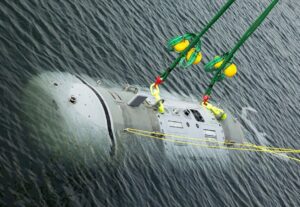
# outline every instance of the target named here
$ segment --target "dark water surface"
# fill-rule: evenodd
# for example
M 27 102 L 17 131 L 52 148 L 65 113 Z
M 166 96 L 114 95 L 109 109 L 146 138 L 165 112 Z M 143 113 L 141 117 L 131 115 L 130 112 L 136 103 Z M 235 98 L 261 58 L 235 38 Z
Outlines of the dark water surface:
M 56 1 L 36 0 L 24 1 L 0 0 L 0 112 L 0 206 L 300 206 L 300 163 L 279 158 L 266 154 L 237 152 L 233 154 L 232 160 L 225 168 L 214 162 L 189 168 L 180 165 L 180 169 L 162 165 L 158 160 L 141 160 L 137 152 L 127 158 L 117 166 L 112 166 L 95 161 L 95 165 L 89 166 L 75 162 L 70 166 L 64 165 L 59 158 L 48 159 L 43 150 L 31 147 L 28 140 L 40 140 L 25 129 L 24 122 L 29 121 L 22 117 L 22 90 L 27 82 L 32 76 L 45 71 L 63 71 L 75 74 L 86 74 L 92 77 L 109 80 L 113 84 L 121 85 L 127 83 L 148 87 L 160 70 L 166 67 L 174 56 L 166 52 L 164 45 L 168 38 L 187 32 L 196 32 L 205 25 L 220 7 L 224 4 L 226 0 L 210 1 L 200 0 L 182 1 L 176 0 L 170 1 L 148 0 L 140 1 L 72 0 Z M 256 130 L 265 133 L 264 141 L 272 146 L 300 148 L 300 55 L 300 2 L 296 0 L 280 1 L 263 24 L 236 55 L 235 61 L 239 69 L 238 75 L 234 78 L 217 85 L 213 93 L 213 99 L 227 106 L 230 111 L 240 114 L 243 107 L 250 106 L 259 112 L 251 115 L 251 122 L 255 128 L 244 123 L 244 127 L 254 142 L 260 142 Z M 203 38 L 204 62 L 230 49 L 251 23 L 268 4 L 267 0 L 245 0 L 236 2 L 232 7 Z M 176 70 L 169 78 L 164 86 L 166 90 L 189 96 L 200 96 L 209 82 L 208 76 L 203 71 L 203 63 L 188 70 Z

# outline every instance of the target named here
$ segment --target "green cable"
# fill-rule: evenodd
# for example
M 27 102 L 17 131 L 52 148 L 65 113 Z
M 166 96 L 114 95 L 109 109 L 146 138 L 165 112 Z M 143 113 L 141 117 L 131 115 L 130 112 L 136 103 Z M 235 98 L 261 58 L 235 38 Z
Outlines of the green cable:
M 166 79 L 172 70 L 176 67 L 179 62 L 180 64 L 181 59 L 186 56 L 187 52 L 199 42 L 201 37 L 205 34 L 214 23 L 220 18 L 231 5 L 235 0 L 228 0 L 227 2 L 219 11 L 211 20 L 203 29 L 203 30 L 198 33 L 195 37 L 191 43 L 173 62 L 162 74 L 161 77 L 163 80 L 167 80 Z
M 245 42 L 260 25 L 268 15 L 270 12 L 278 2 L 280 0 L 273 0 L 271 3 L 265 10 L 256 20 L 249 28 L 244 34 L 235 46 L 225 57 L 224 61 L 220 67 L 216 72 L 209 85 L 205 92 L 205 95 L 210 95 L 213 87 L 214 85 L 218 80 L 222 71 L 226 68 L 225 67 L 227 64 L 233 57 L 235 53 Z

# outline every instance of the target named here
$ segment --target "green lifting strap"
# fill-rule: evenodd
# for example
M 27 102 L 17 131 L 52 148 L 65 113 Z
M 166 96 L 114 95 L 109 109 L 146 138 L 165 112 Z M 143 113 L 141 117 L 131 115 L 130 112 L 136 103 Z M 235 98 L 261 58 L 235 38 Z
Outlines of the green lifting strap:
M 179 65 L 186 69 L 188 67 L 193 64 L 197 57 L 197 56 L 201 51 L 201 41 L 200 41 L 195 45 L 194 49 L 195 47 L 195 50 L 191 55 L 189 59 L 187 61 L 186 57 L 182 57 L 182 58 L 179 63 Z
M 199 42 L 201 37 L 205 34 L 214 23 L 220 18 L 231 5 L 235 0 L 228 0 L 227 2 L 218 12 L 211 20 L 203 29 L 203 30 L 198 33 L 193 39 L 193 40 L 187 48 L 181 53 L 180 54 L 166 70 L 161 74 L 161 78 L 164 80 L 166 80 L 168 76 L 171 72 L 177 65 L 182 59 L 182 58 L 186 56 L 187 52 Z
M 167 47 L 169 51 L 173 51 L 173 47 L 177 44 L 184 40 L 191 40 L 194 36 L 195 38 L 195 34 L 190 33 L 186 33 L 186 34 L 179 36 L 177 36 L 169 40 L 167 44 Z
M 207 72 L 212 72 L 216 71 L 214 67 L 215 64 L 223 60 L 226 55 L 225 53 L 224 55 L 220 56 L 216 56 L 213 60 L 209 62 L 205 65 L 204 70 Z
M 208 87 L 205 92 L 205 95 L 210 95 L 213 87 L 216 82 L 219 81 L 220 77 L 228 62 L 230 62 L 233 57 L 235 53 L 245 42 L 260 25 L 268 15 L 274 7 L 278 2 L 280 0 L 273 0 L 271 3 L 265 10 L 256 20 L 249 28 L 244 34 L 238 42 L 230 52 L 224 57 L 224 61 L 220 67 L 220 68 L 216 70 L 216 72 L 211 81 Z

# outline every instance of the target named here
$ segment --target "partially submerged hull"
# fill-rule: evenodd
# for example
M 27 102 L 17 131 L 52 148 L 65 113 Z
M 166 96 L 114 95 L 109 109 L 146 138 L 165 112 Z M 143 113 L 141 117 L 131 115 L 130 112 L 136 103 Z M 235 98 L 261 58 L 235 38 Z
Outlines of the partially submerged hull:
M 140 151 L 141 156 L 151 156 L 157 154 L 164 160 L 174 163 L 190 163 L 218 158 L 227 159 L 229 153 L 226 149 L 216 150 L 198 146 L 198 140 L 206 139 L 215 140 L 218 145 L 226 146 L 223 142 L 241 142 L 245 139 L 239 123 L 228 111 L 226 120 L 217 120 L 213 113 L 198 103 L 172 99 L 164 100 L 165 113 L 158 113 L 156 101 L 149 92 L 140 90 L 132 86 L 121 88 L 106 88 L 93 79 L 86 76 L 77 76 L 66 73 L 54 72 L 47 72 L 32 78 L 25 89 L 24 102 L 28 126 L 39 138 L 50 154 L 60 156 L 67 160 L 72 159 L 76 156 L 80 156 L 88 163 L 91 157 L 101 157 L 104 161 L 121 160 L 126 156 L 132 156 L 134 151 Z M 147 138 L 129 133 L 125 129 L 130 129 L 157 133 Z M 163 134 L 172 135 L 167 139 Z

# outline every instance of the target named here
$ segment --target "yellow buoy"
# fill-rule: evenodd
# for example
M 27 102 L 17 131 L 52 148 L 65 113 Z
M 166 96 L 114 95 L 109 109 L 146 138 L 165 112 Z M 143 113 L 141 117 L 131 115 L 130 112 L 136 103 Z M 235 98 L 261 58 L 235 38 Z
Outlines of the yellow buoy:
M 183 40 L 174 46 L 174 50 L 177 52 L 181 52 L 186 49 L 189 45 L 189 41 L 187 40 Z
M 193 64 L 197 64 L 201 61 L 202 57 L 202 53 L 200 51 L 197 55 L 195 60 Z
M 199 52 L 196 57 L 196 58 L 193 63 L 193 64 L 197 64 L 201 61 L 202 57 L 202 54 L 203 53 Z M 186 60 L 188 61 L 195 50 L 195 48 L 193 48 L 189 50 L 186 56 Z
M 222 60 L 214 64 L 214 68 L 217 69 L 218 68 L 223 64 L 224 60 L 223 58 Z M 218 58 L 220 58 L 220 56 L 216 56 L 215 59 Z
M 231 78 L 232 77 L 237 73 L 237 69 L 236 65 L 232 63 L 232 64 L 229 65 L 224 71 L 224 73 L 226 76 Z

